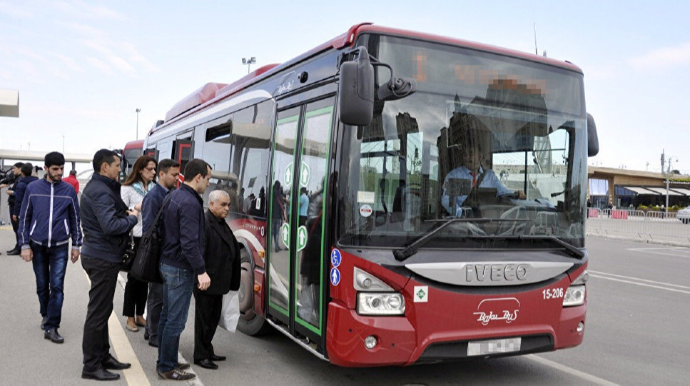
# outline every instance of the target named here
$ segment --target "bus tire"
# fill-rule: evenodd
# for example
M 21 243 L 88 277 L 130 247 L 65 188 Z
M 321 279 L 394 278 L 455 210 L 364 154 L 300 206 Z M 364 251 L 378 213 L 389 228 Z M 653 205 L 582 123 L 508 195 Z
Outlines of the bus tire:
M 262 316 L 258 315 L 255 311 L 253 291 L 254 279 L 254 273 L 253 260 L 245 248 L 241 248 L 241 280 L 238 292 L 240 307 L 240 317 L 238 322 L 237 329 L 243 333 L 250 336 L 258 336 L 263 335 L 271 331 L 271 327 Z

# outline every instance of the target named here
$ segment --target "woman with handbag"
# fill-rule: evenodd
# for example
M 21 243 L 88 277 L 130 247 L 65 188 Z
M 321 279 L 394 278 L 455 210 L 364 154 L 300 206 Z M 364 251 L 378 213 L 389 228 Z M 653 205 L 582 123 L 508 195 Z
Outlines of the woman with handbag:
M 155 185 L 154 181 L 156 173 L 157 161 L 151 157 L 147 156 L 140 156 L 134 164 L 131 172 L 123 184 L 121 191 L 121 198 L 129 208 L 136 207 L 139 211 L 144 197 Z M 143 281 L 138 280 L 128 273 L 128 278 L 125 290 L 123 310 L 123 315 L 127 317 L 126 328 L 133 332 L 138 332 L 138 326 L 143 327 L 147 324 L 143 316 L 147 299 L 148 283 Z M 134 244 L 133 253 L 135 254 L 142 236 L 142 219 L 140 214 L 137 219 L 137 223 L 132 232 Z M 131 260 L 130 266 L 123 268 L 128 271 L 131 267 Z

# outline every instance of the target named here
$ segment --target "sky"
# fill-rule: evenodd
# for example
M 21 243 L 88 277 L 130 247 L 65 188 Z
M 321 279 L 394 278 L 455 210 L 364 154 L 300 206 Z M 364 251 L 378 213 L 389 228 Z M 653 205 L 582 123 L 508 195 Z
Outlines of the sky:
M 538 54 L 569 61 L 584 69 L 587 110 L 596 120 L 600 146 L 600 155 L 589 159 L 589 165 L 660 172 L 660 155 L 664 150 L 674 169 L 690 175 L 690 97 L 690 29 L 687 21 L 690 1 L 461 1 L 358 1 L 337 2 L 317 1 L 162 1 L 0 0 L 0 89 L 20 90 L 20 118 L 0 117 L 0 149 L 91 154 L 101 148 L 121 148 L 138 135 L 140 139 L 178 101 L 207 82 L 231 83 L 248 73 L 242 58 L 257 57 L 252 69 L 268 64 L 285 62 L 341 34 L 351 26 L 363 22 L 453 37 L 528 52 L 535 53 L 535 28 Z

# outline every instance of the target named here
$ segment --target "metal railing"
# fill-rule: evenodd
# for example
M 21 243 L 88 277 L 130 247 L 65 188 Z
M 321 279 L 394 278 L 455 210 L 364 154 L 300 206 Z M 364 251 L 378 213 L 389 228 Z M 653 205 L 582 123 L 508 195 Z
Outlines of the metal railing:
M 609 210 L 589 209 L 589 214 L 586 226 L 587 234 L 628 237 L 651 240 L 677 242 L 686 244 L 690 244 L 690 225 L 685 224 L 677 218 L 677 212 L 645 211 L 618 209 Z

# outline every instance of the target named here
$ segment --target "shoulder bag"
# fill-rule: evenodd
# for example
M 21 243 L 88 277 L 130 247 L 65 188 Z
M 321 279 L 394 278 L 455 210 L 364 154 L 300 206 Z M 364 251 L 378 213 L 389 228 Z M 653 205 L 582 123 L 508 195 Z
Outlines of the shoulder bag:
M 148 282 L 157 283 L 163 283 L 159 268 L 162 243 L 163 241 L 163 235 L 160 234 L 160 217 L 169 200 L 171 195 L 168 194 L 156 216 L 152 227 L 142 236 L 130 274 L 137 279 Z

